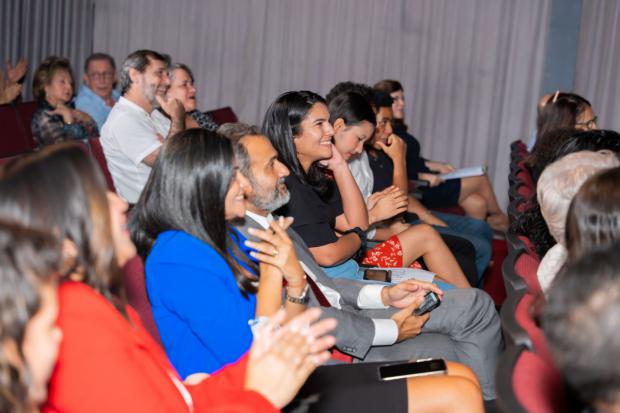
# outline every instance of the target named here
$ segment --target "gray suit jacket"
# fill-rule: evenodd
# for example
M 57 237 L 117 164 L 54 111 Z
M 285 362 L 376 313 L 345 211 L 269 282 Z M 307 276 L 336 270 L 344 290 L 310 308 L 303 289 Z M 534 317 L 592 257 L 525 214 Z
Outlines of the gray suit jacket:
M 341 298 L 340 302 L 342 310 L 334 307 L 322 308 L 322 318 L 336 318 L 339 326 L 333 334 L 337 340 L 336 345 L 340 351 L 360 359 L 365 357 L 371 347 L 375 332 L 374 325 L 370 318 L 362 314 L 357 306 L 357 298 L 362 287 L 367 284 L 358 281 L 345 279 L 333 279 L 326 275 L 323 270 L 315 261 L 305 243 L 295 231 L 290 228 L 286 231 L 294 244 L 298 259 L 306 265 L 316 276 L 319 283 L 340 292 Z M 237 227 L 240 232 L 249 239 L 256 239 L 247 232 L 249 227 L 262 229 L 259 223 L 246 215 L 244 224 Z M 318 299 L 310 288 L 308 307 L 321 307 Z M 393 311 L 383 310 L 382 318 L 388 318 Z

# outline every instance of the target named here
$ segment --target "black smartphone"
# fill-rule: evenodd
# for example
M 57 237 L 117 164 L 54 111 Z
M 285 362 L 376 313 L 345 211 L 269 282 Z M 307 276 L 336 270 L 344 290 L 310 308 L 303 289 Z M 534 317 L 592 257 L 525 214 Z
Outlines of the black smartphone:
M 440 305 L 441 302 L 438 296 L 435 292 L 429 291 L 425 296 L 424 300 L 417 309 L 413 310 L 413 315 L 419 316 L 431 311 Z
M 381 380 L 392 380 L 410 377 L 446 374 L 447 370 L 446 364 L 443 359 L 425 359 L 411 362 L 386 365 L 382 365 L 378 367 L 378 373 Z
M 391 282 L 391 271 L 384 269 L 364 269 L 364 278 L 365 280 L 385 282 Z

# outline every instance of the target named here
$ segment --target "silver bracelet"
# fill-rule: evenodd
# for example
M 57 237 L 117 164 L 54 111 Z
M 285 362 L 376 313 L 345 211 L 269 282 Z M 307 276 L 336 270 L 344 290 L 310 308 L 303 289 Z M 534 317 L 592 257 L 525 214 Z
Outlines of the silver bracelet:
M 297 297 L 291 296 L 288 292 L 288 287 L 286 290 L 285 296 L 286 300 L 292 303 L 306 305 L 309 300 L 308 289 L 309 291 L 309 285 L 306 281 L 306 284 L 302 292 L 301 296 Z

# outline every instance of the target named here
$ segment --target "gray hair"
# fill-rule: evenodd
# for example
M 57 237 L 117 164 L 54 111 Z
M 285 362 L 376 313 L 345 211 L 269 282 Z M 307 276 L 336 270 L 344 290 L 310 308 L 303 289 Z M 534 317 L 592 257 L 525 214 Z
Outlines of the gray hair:
M 167 54 L 163 54 L 150 50 L 143 49 L 132 52 L 124 61 L 120 71 L 119 82 L 121 89 L 121 94 L 125 94 L 129 89 L 132 83 L 129 74 L 129 69 L 135 69 L 140 73 L 144 73 L 147 67 L 152 60 L 165 62 L 166 66 L 170 66 L 170 58 Z
M 172 80 L 174 70 L 179 69 L 184 70 L 188 74 L 192 81 L 193 82 L 195 81 L 193 73 L 190 68 L 186 65 L 182 63 L 177 62 L 170 65 L 169 64 L 168 71 L 168 75 L 171 80 Z
M 243 144 L 240 142 L 243 137 L 251 135 L 263 135 L 260 129 L 256 126 L 234 121 L 233 123 L 226 123 L 222 125 L 217 129 L 217 133 L 225 137 L 231 141 L 236 159 L 242 174 L 247 177 L 251 176 L 249 156 Z

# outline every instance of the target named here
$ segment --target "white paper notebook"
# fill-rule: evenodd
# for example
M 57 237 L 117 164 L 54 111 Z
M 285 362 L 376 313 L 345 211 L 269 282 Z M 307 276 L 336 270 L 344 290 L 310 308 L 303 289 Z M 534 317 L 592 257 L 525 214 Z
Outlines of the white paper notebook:
M 476 167 L 471 167 L 458 169 L 452 172 L 444 174 L 440 174 L 439 177 L 443 180 L 455 179 L 485 175 L 487 168 L 486 166 L 474 166 Z
M 368 269 L 391 270 L 391 283 L 397 283 L 412 279 L 428 282 L 432 282 L 436 273 L 420 269 L 406 268 L 380 268 L 376 267 L 374 268 L 363 268 Z

